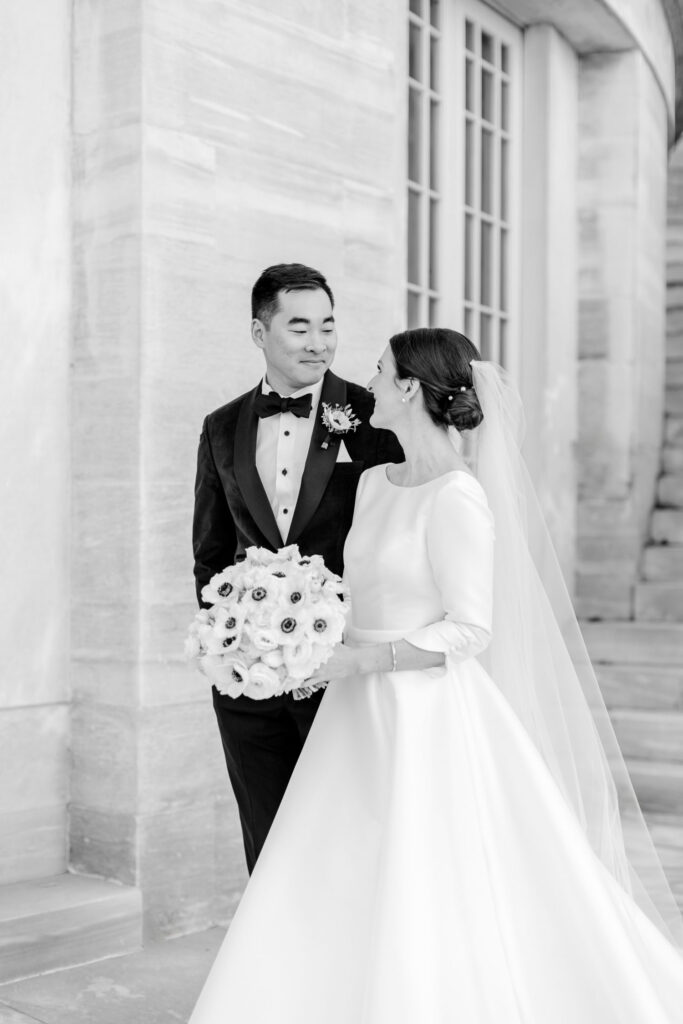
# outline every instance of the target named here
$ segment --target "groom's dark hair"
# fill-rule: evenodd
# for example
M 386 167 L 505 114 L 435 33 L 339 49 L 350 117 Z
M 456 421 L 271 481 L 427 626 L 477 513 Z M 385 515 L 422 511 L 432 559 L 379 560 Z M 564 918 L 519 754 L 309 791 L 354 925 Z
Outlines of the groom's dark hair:
M 265 269 L 253 286 L 251 300 L 252 319 L 259 319 L 268 327 L 278 307 L 278 295 L 280 291 L 311 290 L 322 289 L 328 296 L 334 309 L 334 297 L 331 289 L 322 273 L 310 267 L 297 263 L 275 265 Z

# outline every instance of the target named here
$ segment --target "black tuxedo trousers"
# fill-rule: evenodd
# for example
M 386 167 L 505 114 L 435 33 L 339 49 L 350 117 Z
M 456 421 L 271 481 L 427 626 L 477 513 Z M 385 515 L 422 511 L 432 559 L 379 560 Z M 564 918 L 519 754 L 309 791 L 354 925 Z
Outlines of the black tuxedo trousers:
M 368 426 L 374 403 L 367 390 L 326 372 L 314 427 L 299 495 L 286 544 L 297 543 L 303 555 L 320 554 L 329 568 L 340 575 L 343 571 L 343 546 L 351 525 L 357 484 L 363 470 L 378 464 L 403 461 L 403 454 L 393 434 Z M 275 551 L 284 544 L 255 464 L 258 417 L 253 406 L 262 389 L 260 385 L 209 415 L 204 422 L 198 451 L 193 538 L 197 595 L 213 575 L 242 557 L 247 546 L 262 546 Z M 251 872 L 270 828 L 324 693 L 296 702 L 289 694 L 259 702 L 244 696 L 235 699 L 221 695 L 214 688 L 213 699 L 231 784 L 238 804 L 248 867 Z M 350 407 L 361 424 L 342 438 L 351 462 L 337 462 L 342 437 L 328 434 L 320 415 L 323 403 Z

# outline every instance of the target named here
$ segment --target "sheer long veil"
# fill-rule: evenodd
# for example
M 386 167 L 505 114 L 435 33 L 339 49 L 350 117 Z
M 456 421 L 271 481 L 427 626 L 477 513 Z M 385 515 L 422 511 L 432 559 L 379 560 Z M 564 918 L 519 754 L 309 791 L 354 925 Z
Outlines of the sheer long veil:
M 652 921 L 678 949 L 683 949 L 683 922 L 641 812 L 574 613 L 573 607 L 520 448 L 524 428 L 520 396 L 504 370 L 487 361 L 472 361 L 474 385 L 485 419 L 471 434 L 473 468 L 486 494 L 495 519 L 496 539 L 493 639 L 482 661 L 531 736 L 600 860 Z

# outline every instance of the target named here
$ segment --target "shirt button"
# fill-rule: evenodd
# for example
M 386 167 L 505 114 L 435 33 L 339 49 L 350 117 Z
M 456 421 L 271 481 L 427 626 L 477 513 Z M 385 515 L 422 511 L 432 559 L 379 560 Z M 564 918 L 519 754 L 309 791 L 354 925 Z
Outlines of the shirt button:
M 281 511 L 283 511 L 283 514 L 288 514 L 289 510 L 286 508 L 285 508 Z
M 289 430 L 285 430 L 284 432 L 284 436 L 290 436 L 290 432 Z
M 287 470 L 286 468 L 282 470 L 282 475 L 284 475 L 286 476 L 288 471 Z

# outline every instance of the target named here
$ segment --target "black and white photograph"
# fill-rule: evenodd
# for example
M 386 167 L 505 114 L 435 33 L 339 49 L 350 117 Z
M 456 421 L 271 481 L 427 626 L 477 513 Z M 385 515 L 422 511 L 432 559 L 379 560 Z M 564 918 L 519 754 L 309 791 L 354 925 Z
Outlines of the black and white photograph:
M 0 537 L 3 586 L 0 688 L 0 1024 L 683 1024 L 683 0 L 5 0 L 0 6 Z

